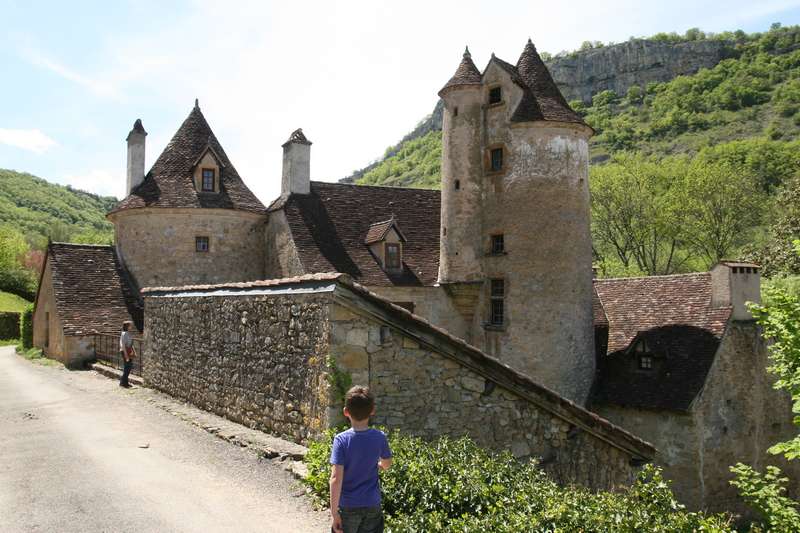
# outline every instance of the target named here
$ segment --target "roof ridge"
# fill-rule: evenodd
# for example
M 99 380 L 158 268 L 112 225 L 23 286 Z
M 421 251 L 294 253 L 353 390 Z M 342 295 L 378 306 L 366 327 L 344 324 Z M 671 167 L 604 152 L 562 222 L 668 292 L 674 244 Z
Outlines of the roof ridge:
M 113 245 L 109 244 L 91 244 L 63 242 L 53 241 L 49 245 L 76 247 L 83 247 L 106 248 L 113 248 Z
M 386 185 L 373 185 L 349 183 L 331 182 L 315 180 L 311 180 L 310 184 L 334 185 L 336 186 L 349 187 L 383 189 L 395 189 L 407 191 L 428 191 L 441 193 L 441 189 L 434 189 L 415 187 L 392 186 Z
M 640 276 L 621 277 L 611 278 L 595 278 L 593 282 L 623 281 L 630 280 L 662 279 L 667 278 L 672 278 L 711 275 L 709 271 L 699 271 L 697 272 L 681 273 L 671 274 Z

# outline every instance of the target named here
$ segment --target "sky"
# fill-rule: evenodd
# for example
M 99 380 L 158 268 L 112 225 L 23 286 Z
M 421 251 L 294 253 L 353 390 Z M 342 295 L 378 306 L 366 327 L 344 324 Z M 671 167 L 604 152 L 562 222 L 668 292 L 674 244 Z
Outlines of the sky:
M 146 168 L 150 166 L 193 107 L 195 98 L 240 175 L 265 205 L 280 193 L 282 143 L 300 126 L 311 142 L 311 177 L 321 181 L 335 181 L 376 159 L 434 109 L 438 91 L 456 69 L 466 44 L 479 68 L 486 66 L 492 52 L 514 64 L 530 36 L 541 53 L 577 49 L 584 40 L 610 42 L 697 27 L 712 32 L 729 30 L 764 31 L 773 23 L 800 24 L 800 0 L 651 1 L 623 0 L 554 2 L 537 0 L 379 1 L 234 1 L 188 0 L 82 1 L 0 0 L 0 167 L 29 172 L 53 182 L 120 198 L 125 195 L 126 137 L 137 117 L 147 130 Z

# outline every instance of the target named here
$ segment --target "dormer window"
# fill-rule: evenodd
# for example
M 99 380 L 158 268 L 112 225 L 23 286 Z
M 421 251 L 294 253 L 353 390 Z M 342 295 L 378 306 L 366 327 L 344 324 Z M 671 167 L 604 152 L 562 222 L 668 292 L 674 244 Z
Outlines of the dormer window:
M 406 240 L 397 223 L 396 219 L 393 217 L 390 219 L 370 225 L 364 243 L 368 246 L 371 253 L 379 263 L 384 270 L 397 272 L 403 270 L 403 244 Z
M 637 365 L 640 370 L 652 370 L 654 366 L 653 355 L 648 344 L 645 339 L 640 339 L 636 344 L 634 348 L 634 353 L 637 361 Z
M 500 104 L 502 101 L 502 88 L 498 86 L 499 87 L 494 87 L 489 90 L 489 99 L 488 103 L 491 105 Z
M 215 169 L 207 168 L 202 168 L 202 192 L 215 192 L 215 177 L 216 173 Z

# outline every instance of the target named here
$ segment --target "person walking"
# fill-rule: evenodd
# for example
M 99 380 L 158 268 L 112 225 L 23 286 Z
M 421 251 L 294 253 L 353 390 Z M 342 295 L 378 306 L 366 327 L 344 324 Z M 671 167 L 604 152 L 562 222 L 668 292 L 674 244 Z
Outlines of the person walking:
M 133 366 L 133 360 L 136 354 L 133 345 L 133 338 L 130 330 L 132 325 L 132 321 L 125 321 L 122 326 L 122 330 L 119 343 L 120 345 L 120 351 L 123 361 L 123 372 L 119 384 L 121 387 L 128 388 L 130 387 L 129 380 L 129 375 Z

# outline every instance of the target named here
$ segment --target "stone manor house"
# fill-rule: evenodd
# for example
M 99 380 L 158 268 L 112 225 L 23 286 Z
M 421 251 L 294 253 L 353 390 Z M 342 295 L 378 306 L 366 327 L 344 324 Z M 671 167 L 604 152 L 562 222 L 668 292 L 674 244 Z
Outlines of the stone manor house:
M 128 136 L 127 196 L 107 215 L 116 228 L 113 247 L 51 243 L 36 300 L 34 342 L 50 356 L 74 365 L 95 357 L 97 335 L 117 333 L 122 320 L 132 319 L 144 342 L 142 374 L 147 384 L 235 420 L 302 442 L 339 422 L 342 382 L 369 383 L 380 400 L 376 422 L 424 436 L 469 434 L 484 446 L 509 449 L 518 457 L 536 457 L 558 480 L 607 489 L 630 481 L 641 465 L 652 460 L 663 466 L 679 497 L 693 508 L 734 509 L 739 507 L 727 467 L 740 460 L 763 468 L 769 445 L 793 433 L 788 398 L 771 389 L 765 346 L 744 302 L 759 300 L 759 267 L 750 263 L 722 262 L 709 272 L 640 278 L 593 279 L 588 176 L 588 141 L 594 131 L 567 104 L 530 40 L 515 65 L 493 56 L 480 73 L 467 50 L 454 75 L 438 93 L 444 101 L 442 191 L 348 185 L 310 180 L 310 141 L 298 128 L 283 145 L 282 194 L 267 207 L 247 188 L 197 104 L 147 173 L 144 160 L 146 132 L 138 119 Z

